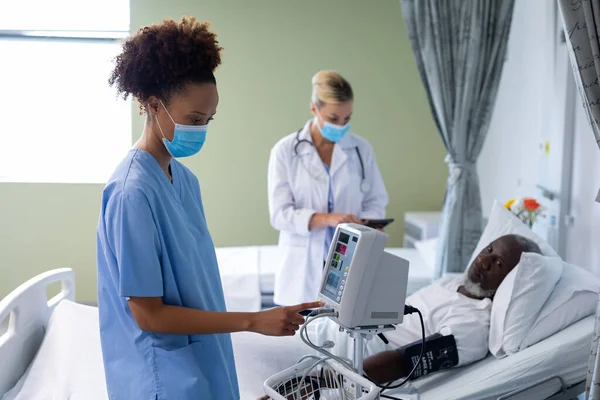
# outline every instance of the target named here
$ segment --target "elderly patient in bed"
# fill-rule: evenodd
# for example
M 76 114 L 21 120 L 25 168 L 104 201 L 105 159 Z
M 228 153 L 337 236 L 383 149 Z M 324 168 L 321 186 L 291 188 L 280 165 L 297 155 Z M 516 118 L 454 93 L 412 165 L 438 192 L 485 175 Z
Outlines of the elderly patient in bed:
M 458 366 L 463 366 L 484 358 L 488 351 L 488 341 L 491 307 L 495 292 L 508 274 L 519 262 L 522 253 L 527 252 L 541 253 L 539 246 L 534 242 L 524 237 L 516 235 L 506 235 L 495 240 L 479 253 L 464 276 L 447 276 L 420 290 L 408 297 L 406 303 L 420 310 L 423 316 L 426 338 L 435 335 L 452 335 L 455 339 L 458 356 Z M 402 354 L 407 345 L 422 339 L 421 324 L 417 313 L 406 315 L 402 324 L 393 331 L 385 334 L 390 344 L 385 344 L 377 338 L 366 343 L 367 357 L 364 361 L 364 371 L 368 378 L 379 384 L 395 381 L 408 375 L 410 363 Z M 333 351 L 336 355 L 351 358 L 352 354 L 352 344 L 347 334 L 339 331 L 338 326 L 332 321 L 326 318 L 312 322 L 316 327 L 310 329 L 311 339 L 320 345 L 326 340 L 332 340 L 336 343 Z

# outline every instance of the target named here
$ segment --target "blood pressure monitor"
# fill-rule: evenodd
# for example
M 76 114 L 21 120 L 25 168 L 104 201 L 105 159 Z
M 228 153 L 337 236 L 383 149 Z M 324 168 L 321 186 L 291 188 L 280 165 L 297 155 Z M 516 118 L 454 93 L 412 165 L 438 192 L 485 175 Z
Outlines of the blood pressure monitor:
M 409 261 L 384 251 L 388 238 L 387 234 L 367 226 L 356 224 L 341 224 L 336 229 L 326 262 L 320 293 L 320 301 L 324 302 L 326 307 L 334 310 L 337 316 L 333 319 L 343 327 L 350 329 L 364 327 L 400 324 L 403 319 L 409 268 Z

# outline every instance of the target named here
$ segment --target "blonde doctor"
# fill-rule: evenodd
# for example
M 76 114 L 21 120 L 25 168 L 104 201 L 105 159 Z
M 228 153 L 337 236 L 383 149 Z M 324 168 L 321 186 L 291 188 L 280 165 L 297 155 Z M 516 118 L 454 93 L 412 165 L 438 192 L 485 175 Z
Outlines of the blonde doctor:
M 280 140 L 271 150 L 268 169 L 268 201 L 271 225 L 279 231 L 280 263 L 275 279 L 274 302 L 279 305 L 290 305 L 314 300 L 318 297 L 325 259 L 337 225 L 341 223 L 362 223 L 370 219 L 381 219 L 385 217 L 388 196 L 371 146 L 367 140 L 349 132 L 351 118 L 353 111 L 353 92 L 349 83 L 336 71 L 320 71 L 312 79 L 313 88 L 311 110 L 314 117 L 305 123 L 304 127 Z

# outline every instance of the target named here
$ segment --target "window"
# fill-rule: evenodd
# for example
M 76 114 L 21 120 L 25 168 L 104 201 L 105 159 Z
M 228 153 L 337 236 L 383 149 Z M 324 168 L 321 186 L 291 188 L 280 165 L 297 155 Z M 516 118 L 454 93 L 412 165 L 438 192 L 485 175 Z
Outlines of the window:
M 1 2 L 0 7 L 0 182 L 101 183 L 105 182 L 131 145 L 131 103 L 117 98 L 116 93 L 108 84 L 113 59 L 121 49 L 118 39 L 125 37 L 129 30 L 129 0 L 104 0 L 100 2 L 85 0 L 62 0 L 49 2 L 45 0 L 22 0 L 18 2 Z

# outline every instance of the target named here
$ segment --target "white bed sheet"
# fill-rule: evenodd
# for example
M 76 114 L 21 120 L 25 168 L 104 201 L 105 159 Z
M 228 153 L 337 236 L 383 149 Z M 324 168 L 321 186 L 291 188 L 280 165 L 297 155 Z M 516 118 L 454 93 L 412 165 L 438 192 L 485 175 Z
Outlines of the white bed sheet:
M 539 343 L 516 354 L 497 360 L 491 355 L 479 362 L 466 367 L 451 370 L 413 382 L 411 391 L 419 394 L 418 400 L 468 399 L 479 400 L 496 399 L 499 395 L 558 374 L 568 387 L 584 380 L 587 372 L 587 363 L 591 342 L 595 316 L 590 316 L 574 324 L 562 331 Z M 535 398 L 544 398 L 557 392 L 560 388 L 558 381 L 552 381 L 536 390 Z
M 594 315 L 573 325 L 561 332 L 519 353 L 499 360 L 490 355 L 485 359 L 472 365 L 447 371 L 413 382 L 405 389 L 386 392 L 404 399 L 433 400 L 467 399 L 480 400 L 495 399 L 501 395 L 526 385 L 558 374 L 569 386 L 584 380 L 587 368 L 587 362 L 593 329 Z M 290 338 L 273 338 L 247 333 L 232 334 L 242 400 L 255 399 L 263 395 L 262 383 L 267 378 L 294 364 L 301 357 L 309 353 L 309 349 L 301 342 L 298 336 Z M 536 389 L 534 398 L 529 392 L 522 399 L 545 398 L 557 392 L 560 388 L 558 381 L 553 381 Z
M 51 316 L 46 334 L 39 350 L 30 366 L 16 386 L 3 396 L 1 400 L 52 400 L 56 399 L 75 400 L 108 400 L 100 343 L 98 313 L 97 308 L 74 303 L 63 299 L 56 307 Z
M 445 399 L 493 399 L 499 395 L 532 382 L 559 374 L 569 386 L 583 380 L 587 369 L 587 362 L 594 320 L 592 315 L 540 343 L 512 356 L 499 360 L 490 357 L 470 366 L 441 373 L 413 383 L 411 387 L 412 395 L 402 397 L 422 400 Z M 39 351 L 30 367 L 15 387 L 1 400 L 60 399 L 83 400 L 107 400 L 100 345 L 97 308 L 63 301 L 56 308 L 52 315 L 46 336 Z M 241 396 L 242 400 L 255 399 L 263 395 L 262 384 L 266 378 L 292 365 L 310 350 L 297 337 L 275 338 L 249 333 L 237 333 L 232 335 Z M 557 391 L 558 385 L 554 381 L 545 387 L 547 393 L 543 396 L 538 390 L 535 397 L 542 398 Z
M 259 311 L 261 307 L 260 276 L 259 265 L 259 260 L 260 246 L 245 246 L 243 247 L 228 247 L 216 248 L 216 253 L 228 311 L 247 312 Z

